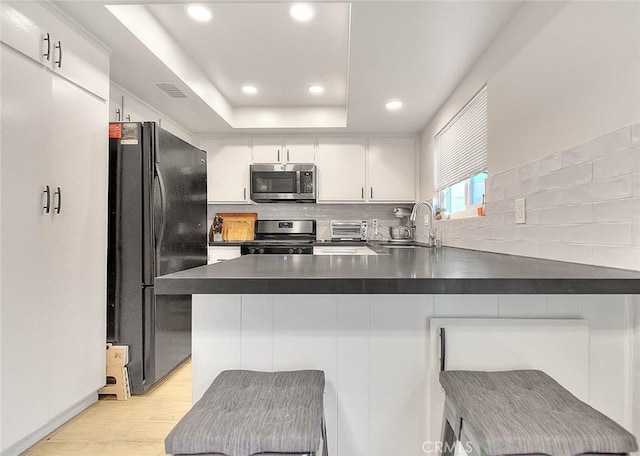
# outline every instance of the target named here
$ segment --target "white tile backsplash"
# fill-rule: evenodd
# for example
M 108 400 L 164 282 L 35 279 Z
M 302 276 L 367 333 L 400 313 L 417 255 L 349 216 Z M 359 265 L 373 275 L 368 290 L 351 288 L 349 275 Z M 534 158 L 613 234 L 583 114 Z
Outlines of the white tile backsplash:
M 639 147 L 640 145 L 640 123 L 638 123 L 631 126 L 631 147 Z
M 635 148 L 629 150 L 623 151 L 602 159 L 597 160 L 593 162 L 593 178 L 594 180 L 614 177 L 631 173 L 640 172 L 640 148 Z
M 600 245 L 632 245 L 632 223 L 591 223 L 593 224 L 573 225 L 561 226 L 562 232 L 562 241 L 569 243 Z
M 596 222 L 621 222 L 625 221 L 640 222 L 640 198 L 635 197 L 633 198 L 629 198 L 611 201 L 599 202 L 593 204 L 593 220 Z
M 444 244 L 457 247 L 581 263 L 640 270 L 640 122 L 564 151 L 560 151 L 489 178 L 486 193 L 486 216 L 436 222 Z M 525 197 L 527 224 L 515 225 L 514 200 Z M 567 313 L 558 309 L 560 315 Z

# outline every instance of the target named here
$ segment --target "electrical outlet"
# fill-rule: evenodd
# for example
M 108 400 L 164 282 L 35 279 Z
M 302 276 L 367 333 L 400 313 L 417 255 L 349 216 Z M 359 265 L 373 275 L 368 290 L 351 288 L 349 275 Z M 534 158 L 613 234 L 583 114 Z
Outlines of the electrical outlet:
M 377 236 L 379 232 L 379 230 L 378 219 L 374 219 L 373 218 L 372 223 L 374 234 L 375 235 Z
M 515 214 L 516 224 L 525 224 L 526 222 L 526 209 L 525 200 L 524 198 L 520 198 L 515 200 Z

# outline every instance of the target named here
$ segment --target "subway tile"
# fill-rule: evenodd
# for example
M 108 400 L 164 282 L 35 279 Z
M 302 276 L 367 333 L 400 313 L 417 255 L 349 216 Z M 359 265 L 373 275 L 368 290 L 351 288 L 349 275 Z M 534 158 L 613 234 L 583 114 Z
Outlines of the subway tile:
M 589 162 L 582 164 L 560 169 L 556 171 L 540 176 L 537 181 L 538 191 L 544 191 L 564 187 L 578 185 L 592 181 L 592 164 Z
M 513 255 L 523 256 L 530 257 L 538 257 L 538 244 L 533 242 L 517 241 L 509 241 L 507 240 L 503 242 L 503 253 Z
M 633 183 L 632 175 L 626 175 L 610 179 L 600 180 L 570 188 L 561 190 L 561 196 L 560 200 L 563 205 L 571 205 L 585 203 L 620 199 L 631 197 L 633 193 Z
M 498 295 L 498 309 L 500 318 L 545 318 L 547 315 L 547 295 Z
M 504 199 L 504 187 L 487 187 L 485 191 L 485 203 L 498 201 Z
M 504 187 L 504 197 L 507 199 L 519 197 L 522 193 L 521 186 L 522 188 L 522 185 L 520 181 L 513 183 Z
M 603 245 L 632 245 L 632 223 L 592 223 L 581 225 L 568 225 L 562 227 L 562 241 L 580 244 Z
M 632 245 L 640 247 L 640 223 L 634 223 L 632 227 Z
M 504 225 L 505 223 L 505 214 L 503 213 L 501 214 L 489 214 L 483 217 L 483 218 L 486 222 L 486 226 L 491 227 L 499 227 Z
M 577 147 L 562 153 L 562 166 L 565 167 L 574 165 L 580 163 L 605 157 L 614 154 L 630 147 L 630 136 L 631 138 L 630 126 L 625 128 L 609 133 Z
M 640 197 L 640 173 L 635 173 L 633 176 L 633 196 L 637 196 Z
M 519 179 L 521 182 L 530 180 L 535 179 L 538 175 L 538 161 L 527 163 L 519 167 Z
M 526 208 L 527 212 L 531 210 L 555 207 L 559 206 L 561 203 L 561 192 L 557 190 L 553 190 L 549 191 L 538 192 L 530 195 L 526 198 Z
M 504 199 L 498 201 L 490 202 L 486 203 L 485 208 L 487 214 L 491 215 L 498 214 L 502 214 L 514 210 L 514 199 Z
M 631 173 L 640 172 L 640 148 L 635 148 L 633 149 L 627 150 L 593 162 L 593 180 L 613 177 Z
M 538 160 L 538 176 L 545 174 L 555 171 L 559 170 L 562 166 L 560 153 L 555 153 Z
M 507 227 L 497 227 L 491 228 L 490 234 L 490 238 L 495 240 L 515 241 L 519 239 L 519 235 L 517 227 L 513 226 L 509 226 Z
M 517 228 L 517 235 L 519 240 L 539 242 L 560 242 L 562 239 L 562 226 L 542 225 L 519 225 Z
M 593 204 L 593 220 L 596 222 L 614 222 L 633 221 L 640 222 L 640 198 L 636 197 L 610 201 L 606 201 Z
M 524 181 L 520 183 L 520 192 L 521 192 L 520 196 L 526 196 L 533 193 L 537 191 L 537 181 L 535 180 L 527 180 L 529 181 Z
M 640 248 L 636 248 L 612 246 L 593 246 L 593 260 L 594 264 L 611 267 L 636 270 L 640 269 Z
M 640 146 L 640 123 L 637 123 L 631 126 L 631 147 L 636 147 Z
M 593 208 L 591 203 L 572 206 L 566 206 L 536 210 L 531 212 L 531 214 L 527 213 L 528 220 L 527 223 L 534 224 L 548 225 L 590 223 L 593 219 Z
M 554 260 L 571 262 L 588 264 L 592 264 L 592 246 L 583 244 L 549 243 L 540 243 L 538 246 L 539 257 Z

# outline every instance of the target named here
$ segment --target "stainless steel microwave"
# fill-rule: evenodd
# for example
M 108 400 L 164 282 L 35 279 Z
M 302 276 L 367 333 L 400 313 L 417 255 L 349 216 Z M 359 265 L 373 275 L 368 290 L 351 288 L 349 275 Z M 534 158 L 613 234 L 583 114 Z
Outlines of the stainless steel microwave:
M 256 202 L 315 202 L 317 193 L 317 173 L 316 166 L 312 164 L 255 164 L 250 166 L 250 198 Z

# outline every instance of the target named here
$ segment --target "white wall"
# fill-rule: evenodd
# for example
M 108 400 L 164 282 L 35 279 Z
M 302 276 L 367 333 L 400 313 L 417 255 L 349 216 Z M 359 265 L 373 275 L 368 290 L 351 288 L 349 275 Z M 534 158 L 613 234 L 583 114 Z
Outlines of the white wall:
M 422 197 L 431 197 L 434 185 L 432 167 L 434 146 L 433 137 L 484 84 L 488 84 L 488 146 L 489 174 L 498 173 L 557 151 L 564 150 L 640 120 L 640 2 L 530 2 L 525 4 L 492 44 L 422 132 L 422 160 L 421 179 Z

